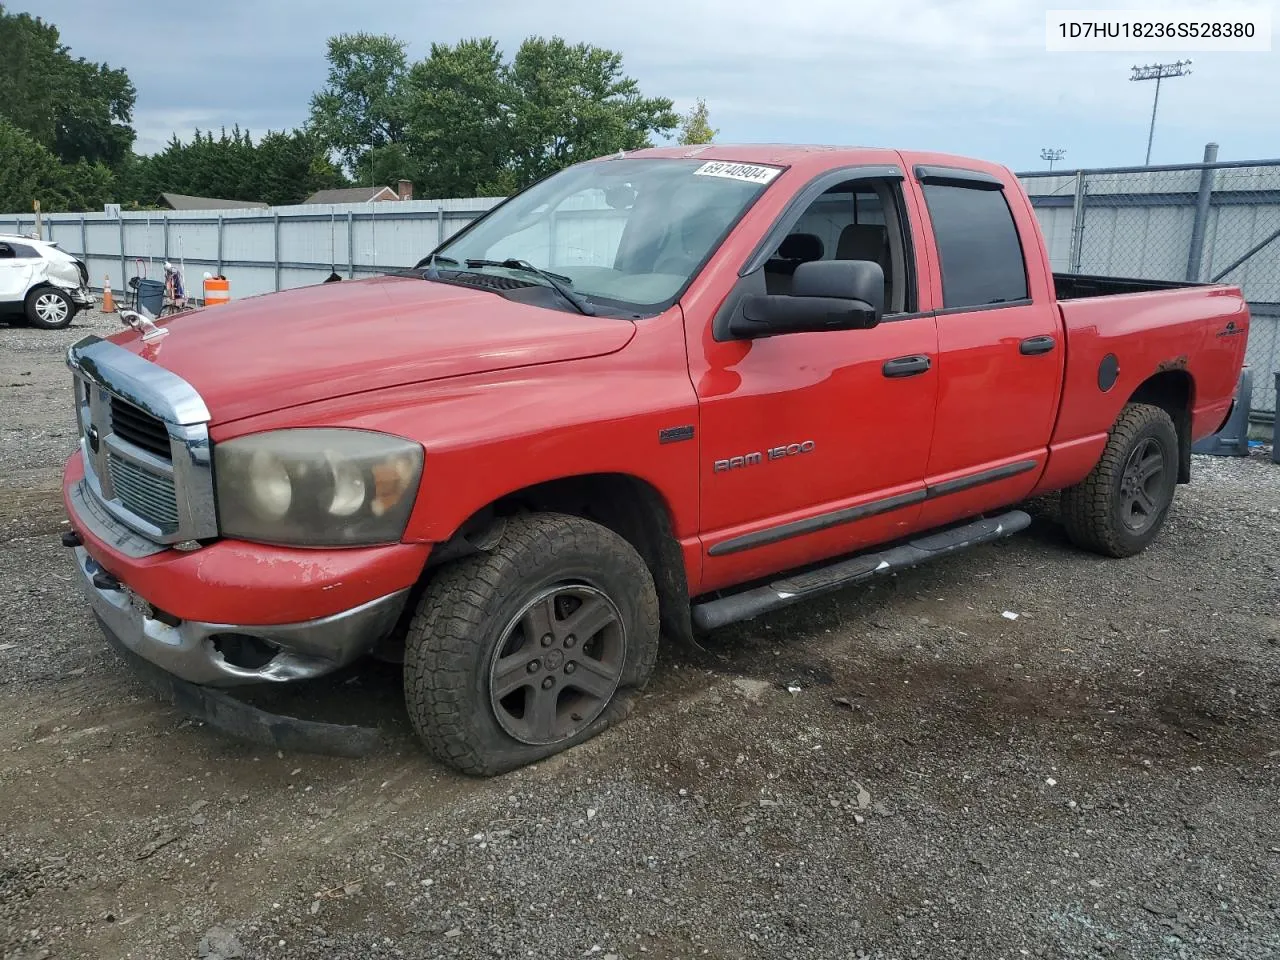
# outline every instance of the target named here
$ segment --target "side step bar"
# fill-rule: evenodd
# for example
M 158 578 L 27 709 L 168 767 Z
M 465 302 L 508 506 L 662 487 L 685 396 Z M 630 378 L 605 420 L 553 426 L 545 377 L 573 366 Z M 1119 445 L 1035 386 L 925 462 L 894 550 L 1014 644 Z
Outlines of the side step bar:
M 807 572 L 782 578 L 767 585 L 753 588 L 740 593 L 693 603 L 692 617 L 695 628 L 706 631 L 754 617 L 873 577 L 916 565 L 956 551 L 1012 535 L 1027 528 L 1032 520 L 1024 511 L 1010 511 L 999 516 L 981 519 L 875 552 L 865 553 Z

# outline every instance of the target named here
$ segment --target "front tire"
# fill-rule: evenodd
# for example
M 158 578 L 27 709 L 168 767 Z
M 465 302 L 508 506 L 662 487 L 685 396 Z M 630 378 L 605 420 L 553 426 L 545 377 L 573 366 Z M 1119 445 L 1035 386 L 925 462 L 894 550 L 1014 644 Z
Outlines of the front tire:
M 1173 500 L 1177 480 L 1179 447 L 1176 429 L 1167 411 L 1145 403 L 1126 406 L 1110 432 L 1102 457 L 1084 482 L 1062 491 L 1062 515 L 1069 538 L 1080 547 L 1107 556 L 1119 558 L 1132 556 L 1144 550 L 1161 530 Z
M 54 287 L 42 287 L 31 291 L 26 298 L 25 310 L 28 323 L 32 326 L 45 330 L 61 329 L 69 326 L 75 316 L 76 306 L 68 295 Z
M 436 572 L 425 588 L 406 640 L 404 684 L 408 713 L 419 736 L 437 759 L 467 774 L 493 775 L 542 759 L 589 739 L 626 714 L 630 694 L 647 682 L 656 659 L 658 640 L 658 603 L 651 573 L 631 545 L 608 529 L 578 517 L 546 513 L 510 518 L 492 550 L 450 564 Z

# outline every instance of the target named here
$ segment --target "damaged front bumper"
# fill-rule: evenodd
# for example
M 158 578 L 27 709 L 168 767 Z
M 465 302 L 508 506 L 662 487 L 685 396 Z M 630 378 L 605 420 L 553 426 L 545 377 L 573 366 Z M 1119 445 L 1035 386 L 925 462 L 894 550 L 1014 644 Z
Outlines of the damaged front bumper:
M 348 664 L 369 651 L 396 625 L 409 591 L 401 590 L 337 614 L 304 622 L 273 625 L 243 625 L 182 620 L 164 616 L 103 568 L 82 545 L 73 547 L 80 583 L 95 613 L 128 649 L 183 681 L 221 688 L 252 683 L 305 680 L 321 676 Z
M 183 713 L 233 737 L 277 749 L 355 758 L 367 756 L 375 752 L 381 743 L 381 735 L 377 728 L 309 721 L 268 712 L 241 701 L 222 691 L 181 680 L 131 650 L 100 615 L 98 620 L 109 643 L 141 679 L 148 683 L 159 696 Z
M 81 585 L 109 642 L 134 670 L 167 701 L 186 714 L 234 737 L 277 748 L 350 757 L 365 756 L 377 749 L 381 736 L 376 728 L 309 721 L 267 712 L 237 699 L 214 687 L 263 680 L 294 680 L 323 675 L 360 656 L 395 625 L 409 591 L 400 591 L 341 614 L 305 623 L 263 627 L 181 621 L 174 625 L 155 618 L 156 612 L 103 569 L 81 545 L 73 548 Z M 268 663 L 255 670 L 226 661 L 217 638 L 241 634 L 247 631 L 276 643 L 293 643 L 296 649 L 279 651 Z
M 305 721 L 264 712 L 219 689 L 244 684 L 275 684 L 321 676 L 357 660 L 393 632 L 430 549 L 427 545 L 402 544 L 324 554 L 222 540 L 189 552 L 167 548 L 135 534 L 98 503 L 85 483 L 82 455 L 69 457 L 64 477 L 64 502 L 73 528 L 61 537 L 73 556 L 77 580 L 111 643 L 165 698 L 185 712 L 230 735 L 279 748 L 349 756 L 368 754 L 381 740 L 376 729 Z

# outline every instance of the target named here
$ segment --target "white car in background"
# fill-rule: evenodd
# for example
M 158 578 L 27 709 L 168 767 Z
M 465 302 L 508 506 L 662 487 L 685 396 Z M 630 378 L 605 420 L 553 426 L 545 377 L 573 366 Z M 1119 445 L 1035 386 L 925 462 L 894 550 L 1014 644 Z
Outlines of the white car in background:
M 45 329 L 58 329 L 69 326 L 77 311 L 94 307 L 95 301 L 88 287 L 88 272 L 84 262 L 61 250 L 56 243 L 22 236 L 0 234 L 0 316 L 11 321 L 25 319 L 30 325 Z

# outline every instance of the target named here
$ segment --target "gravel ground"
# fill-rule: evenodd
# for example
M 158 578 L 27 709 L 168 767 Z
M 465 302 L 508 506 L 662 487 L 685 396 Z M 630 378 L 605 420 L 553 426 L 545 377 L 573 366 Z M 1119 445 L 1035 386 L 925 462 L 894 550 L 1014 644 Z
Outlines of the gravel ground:
M 1280 956 L 1280 737 L 1275 660 L 1280 641 L 1280 469 L 1261 452 L 1245 460 L 1199 458 L 1160 541 L 1138 559 L 1108 562 L 1067 547 L 1046 503 L 1028 534 L 714 635 L 704 656 L 669 651 L 629 721 L 569 754 L 489 782 L 462 778 L 424 758 L 408 732 L 394 669 L 374 667 L 293 693 L 298 709 L 373 717 L 387 729 L 387 750 L 359 762 L 278 753 L 223 740 L 155 701 L 106 648 L 74 587 L 55 534 L 63 528 L 56 475 L 75 437 L 62 351 L 83 333 L 116 323 L 91 314 L 63 333 L 0 328 L 0 639 L 0 956 L 7 958 L 733 957 L 822 958 L 996 957 L 1263 958 Z

